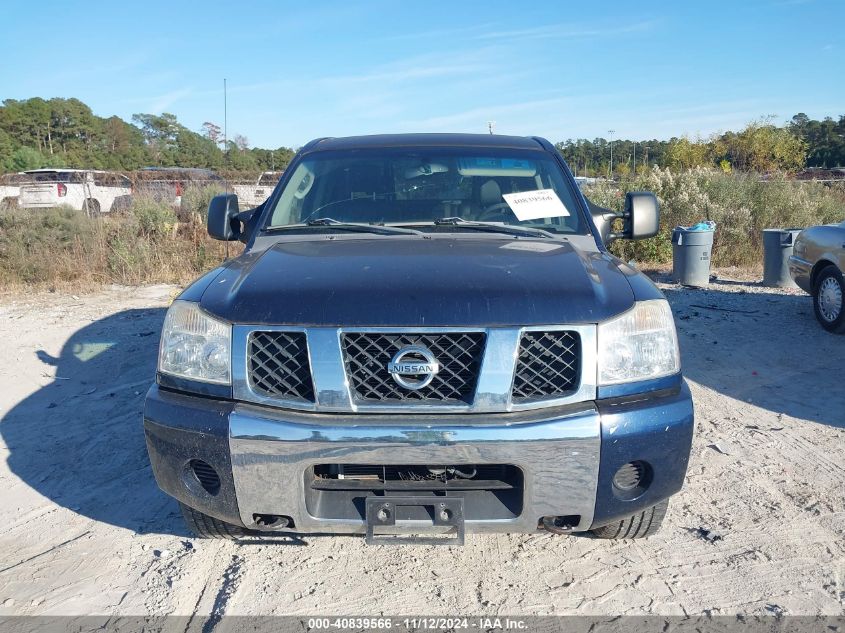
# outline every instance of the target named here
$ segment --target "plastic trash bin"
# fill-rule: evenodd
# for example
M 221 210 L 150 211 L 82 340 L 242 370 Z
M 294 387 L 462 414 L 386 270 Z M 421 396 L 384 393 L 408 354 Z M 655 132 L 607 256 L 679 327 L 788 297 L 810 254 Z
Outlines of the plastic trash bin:
M 702 228 L 703 222 L 693 227 L 676 227 L 673 231 L 672 239 L 673 245 L 673 278 L 676 282 L 690 286 L 705 286 L 709 284 L 711 253 L 715 228 L 715 224 L 711 223 Z
M 772 287 L 797 288 L 789 273 L 788 260 L 792 254 L 795 239 L 802 229 L 798 228 L 790 228 L 786 229 L 766 229 L 762 231 L 762 235 L 764 251 L 764 266 L 763 285 Z

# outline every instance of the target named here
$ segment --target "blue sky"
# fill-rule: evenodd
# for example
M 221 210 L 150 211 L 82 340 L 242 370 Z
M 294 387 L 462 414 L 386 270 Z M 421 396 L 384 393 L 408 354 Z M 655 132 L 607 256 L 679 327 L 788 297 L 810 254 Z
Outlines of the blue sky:
M 543 135 L 552 140 L 604 136 L 613 128 L 617 138 L 664 138 L 733 129 L 766 114 L 783 121 L 801 110 L 815 118 L 845 114 L 845 3 L 840 0 L 756 0 L 729 2 L 611 2 L 415 1 L 222 3 L 208 2 L 79 3 L 21 2 L 6 2 L 0 27 L 0 98 L 78 97 L 101 116 L 172 112 L 187 126 L 198 131 L 204 120 L 223 124 L 223 77 L 228 80 L 228 132 L 244 134 L 255 147 L 298 146 L 316 136 L 412 131 L 486 131 L 486 121 L 494 120 L 499 133 Z

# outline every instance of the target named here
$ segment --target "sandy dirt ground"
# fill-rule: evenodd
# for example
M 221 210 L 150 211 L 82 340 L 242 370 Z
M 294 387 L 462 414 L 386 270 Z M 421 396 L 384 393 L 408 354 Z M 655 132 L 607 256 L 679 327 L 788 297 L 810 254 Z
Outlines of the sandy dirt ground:
M 172 287 L 114 288 L 87 297 L 51 294 L 0 299 L 0 573 L 0 614 L 212 614 L 657 614 L 845 614 L 845 338 L 824 333 L 813 317 L 811 299 L 798 291 L 773 291 L 745 281 L 721 280 L 703 291 L 662 284 L 677 316 L 685 371 L 694 395 L 697 420 L 693 452 L 684 491 L 674 499 L 661 533 L 647 540 L 620 542 L 549 535 L 468 535 L 466 547 L 366 546 L 361 538 L 308 537 L 301 542 L 249 540 L 238 543 L 193 539 L 185 530 L 175 502 L 157 490 L 148 462 L 141 425 L 142 401 L 154 371 L 158 335 L 165 308 L 175 291 Z

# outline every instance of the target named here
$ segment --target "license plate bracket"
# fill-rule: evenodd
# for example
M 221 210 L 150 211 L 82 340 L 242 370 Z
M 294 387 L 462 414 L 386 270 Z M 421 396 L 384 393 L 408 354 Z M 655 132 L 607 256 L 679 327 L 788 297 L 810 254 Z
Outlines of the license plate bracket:
M 383 496 L 366 497 L 366 544 L 463 545 L 465 536 L 463 497 Z M 397 516 L 401 517 L 403 510 L 424 508 L 431 519 L 431 528 L 452 528 L 447 532 L 438 532 L 438 534 L 454 533 L 454 537 L 408 534 L 375 534 L 375 528 L 396 526 Z

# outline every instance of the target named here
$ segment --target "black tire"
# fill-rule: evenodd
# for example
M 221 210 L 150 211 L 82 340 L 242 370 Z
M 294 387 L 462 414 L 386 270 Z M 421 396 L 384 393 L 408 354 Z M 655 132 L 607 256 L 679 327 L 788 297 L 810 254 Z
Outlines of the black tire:
M 823 328 L 832 333 L 841 334 L 845 333 L 845 281 L 841 272 L 833 265 L 829 265 L 821 271 L 815 281 L 813 289 L 813 299 L 815 316 Z M 835 301 L 838 292 L 838 314 L 835 305 L 831 305 L 831 301 Z
M 95 199 L 86 199 L 83 204 L 83 211 L 87 211 L 87 212 L 91 217 L 95 217 L 100 215 L 101 208 L 99 202 Z
M 225 539 L 232 540 L 240 538 L 247 535 L 248 531 L 239 526 L 227 523 L 198 511 L 180 502 L 180 506 L 183 517 L 189 529 L 198 537 L 202 538 Z
M 619 540 L 623 539 L 646 538 L 656 533 L 660 528 L 668 508 L 668 499 L 667 499 L 637 514 L 608 525 L 591 530 L 592 534 L 598 538 Z

